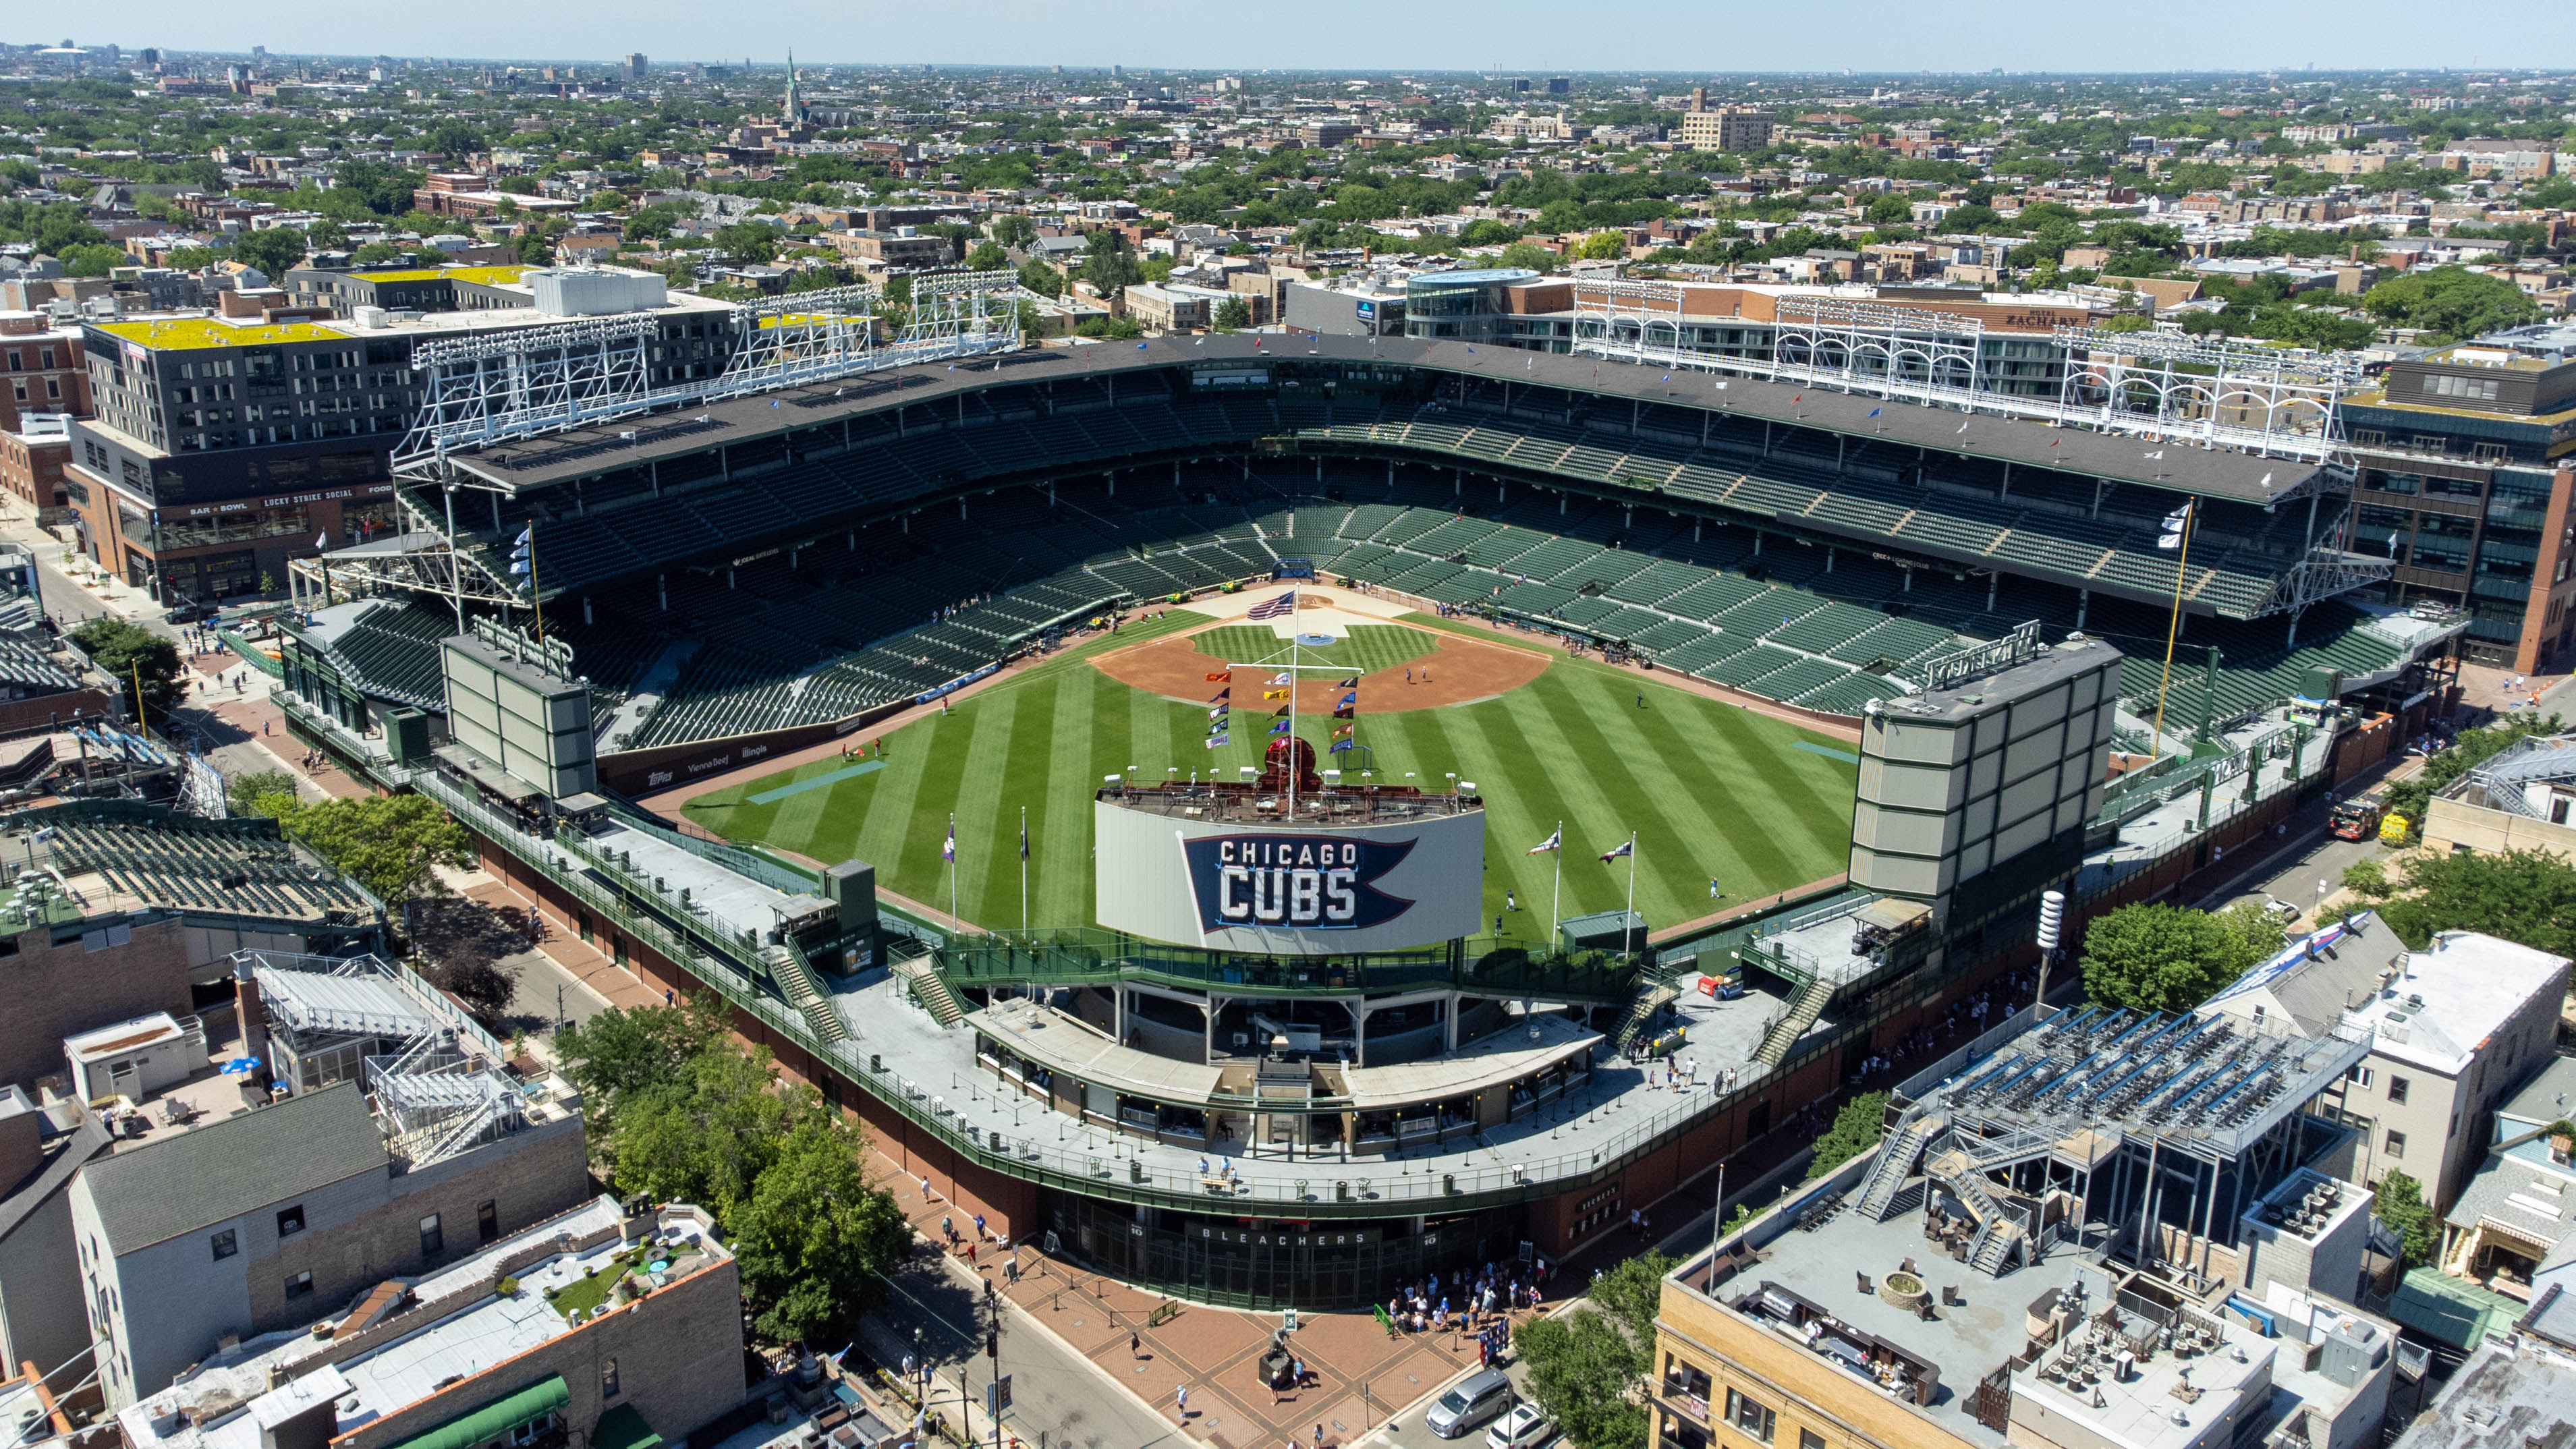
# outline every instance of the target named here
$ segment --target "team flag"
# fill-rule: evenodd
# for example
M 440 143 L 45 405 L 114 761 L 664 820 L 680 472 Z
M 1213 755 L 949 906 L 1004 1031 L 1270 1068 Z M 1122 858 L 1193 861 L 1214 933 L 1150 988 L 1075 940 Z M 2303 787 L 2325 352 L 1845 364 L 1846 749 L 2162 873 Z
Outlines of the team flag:
M 1226 734 L 1220 733 L 1208 737 L 1205 742 L 1206 748 L 1213 749 L 1227 744 L 1229 738 Z
M 1355 732 L 1355 724 L 1343 724 L 1335 727 L 1332 732 L 1333 738 L 1346 738 L 1352 736 Z
M 1355 689 L 1359 683 L 1359 676 L 1351 676 L 1337 683 L 1334 687 L 1349 690 Z
M 1289 686 L 1293 684 L 1293 676 L 1285 671 L 1265 681 L 1268 686 Z
M 1630 841 L 1623 842 L 1601 856 L 1602 863 L 1608 863 L 1618 858 L 1633 855 L 1634 843 L 1633 837 Z
M 1290 698 L 1290 691 L 1286 689 L 1265 690 L 1263 697 L 1265 701 L 1282 700 Z
M 953 819 L 942 850 L 942 856 L 944 861 L 952 863 L 956 860 L 956 843 Z
M 2162 534 L 2158 541 L 2158 547 L 2163 550 L 2172 551 L 2181 548 L 2184 534 L 2190 522 L 2193 506 L 2191 502 L 2187 501 L 2162 520 Z
M 1020 859 L 1025 862 L 1030 858 L 1030 846 L 1026 821 L 1024 816 L 1021 823 L 1019 847 Z
M 1210 698 L 1209 703 L 1213 704 L 1224 703 L 1230 700 L 1230 688 L 1222 688 L 1218 693 Z
M 1204 678 L 1206 682 L 1230 683 L 1232 672 L 1228 671 L 1214 672 L 1205 674 Z
M 1291 614 L 1296 606 L 1297 593 L 1293 589 L 1281 595 L 1254 605 L 1248 612 L 1247 618 L 1257 621 L 1264 621 L 1285 617 Z
M 1281 719 L 1289 718 L 1292 713 L 1292 706 L 1284 704 L 1270 713 L 1272 718 Z
M 1356 718 L 1355 705 L 1342 705 L 1331 712 L 1331 718 L 1341 720 L 1351 720 Z
M 1212 720 L 1225 720 L 1231 707 L 1221 705 L 1208 710 L 1208 717 Z
M 1209 734 L 1223 734 L 1229 727 L 1230 721 L 1224 717 L 1218 717 L 1212 721 L 1209 727 Z
M 1356 704 L 1356 691 L 1345 692 L 1345 694 L 1340 702 L 1344 706 L 1352 706 Z
M 1538 845 L 1529 849 L 1526 853 L 1531 855 L 1554 852 L 1560 850 L 1562 845 L 1562 830 L 1561 825 L 1557 831 Z
M 1283 718 L 1274 724 L 1267 733 L 1275 735 L 1288 733 L 1291 727 L 1291 721 Z
M 1350 751 L 1353 747 L 1353 741 L 1346 739 L 1334 741 L 1329 747 L 1328 753 L 1337 753 Z
M 1873 419 L 1881 416 L 1881 408 L 1873 408 L 1866 416 Z

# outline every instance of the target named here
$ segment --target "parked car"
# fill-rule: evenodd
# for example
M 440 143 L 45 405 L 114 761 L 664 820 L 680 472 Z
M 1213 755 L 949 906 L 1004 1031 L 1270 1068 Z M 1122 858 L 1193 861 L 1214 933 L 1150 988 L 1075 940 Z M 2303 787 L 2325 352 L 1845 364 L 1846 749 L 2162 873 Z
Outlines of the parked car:
M 212 602 L 191 600 L 172 605 L 165 613 L 165 621 L 172 624 L 185 624 L 211 620 L 217 617 L 220 606 Z
M 1556 1426 L 1535 1404 L 1523 1402 L 1515 1406 L 1489 1429 L 1486 1442 L 1489 1449 L 1539 1449 L 1557 1438 Z
M 1439 1439 L 1459 1438 L 1498 1416 L 1513 1405 L 1516 1397 L 1507 1376 L 1502 1371 L 1488 1369 L 1466 1378 L 1441 1395 L 1426 1415 L 1426 1424 Z

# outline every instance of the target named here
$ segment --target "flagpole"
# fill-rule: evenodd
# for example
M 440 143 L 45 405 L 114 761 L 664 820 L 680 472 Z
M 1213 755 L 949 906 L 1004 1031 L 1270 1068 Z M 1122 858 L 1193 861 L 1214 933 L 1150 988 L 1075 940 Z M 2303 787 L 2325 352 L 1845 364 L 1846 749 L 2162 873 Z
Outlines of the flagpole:
M 1023 804 L 1021 826 L 1020 881 L 1022 902 L 1023 934 L 1025 939 L 1029 929 L 1027 877 L 1028 873 L 1028 844 L 1026 818 L 1026 806 Z
M 2178 636 L 2179 614 L 2185 580 L 2189 545 L 2197 523 L 2197 501 L 2187 501 L 2178 555 L 2175 589 L 2172 610 L 2169 620 L 2168 638 L 2160 674 L 2157 706 L 2151 741 L 2151 759 L 2161 757 L 2161 732 L 2172 661 Z
M 526 526 L 529 549 L 529 571 L 532 605 L 535 617 L 535 641 L 542 645 L 543 637 L 542 606 L 536 560 L 536 549 L 534 539 L 534 520 L 532 516 Z
M 1562 820 L 1560 820 L 1555 837 L 1557 848 L 1551 852 L 1554 857 L 1554 885 L 1551 910 L 1550 948 L 1553 949 L 1557 939 L 1561 917 L 1562 864 L 1563 849 L 1562 836 Z
M 1296 790 L 1299 772 L 1297 767 L 1294 746 L 1298 739 L 1298 688 L 1302 657 L 1293 604 L 1295 593 L 1293 589 L 1287 597 L 1291 600 L 1289 620 L 1291 626 L 1292 658 L 1289 674 L 1289 734 L 1290 748 L 1287 753 L 1288 779 L 1288 820 L 1293 823 L 1296 817 Z
M 1633 830 L 1628 851 L 1630 867 L 1627 896 L 1626 916 L 1630 919 L 1623 919 L 1623 947 L 1627 944 L 1630 921 L 1633 917 L 1634 888 L 1636 875 L 1637 835 Z M 1635 954 L 1633 946 L 1627 946 L 1628 954 Z
M 952 893 L 952 926 L 962 921 L 958 909 L 958 897 L 957 864 L 955 856 L 955 839 L 954 816 L 951 812 L 947 854 L 951 877 Z

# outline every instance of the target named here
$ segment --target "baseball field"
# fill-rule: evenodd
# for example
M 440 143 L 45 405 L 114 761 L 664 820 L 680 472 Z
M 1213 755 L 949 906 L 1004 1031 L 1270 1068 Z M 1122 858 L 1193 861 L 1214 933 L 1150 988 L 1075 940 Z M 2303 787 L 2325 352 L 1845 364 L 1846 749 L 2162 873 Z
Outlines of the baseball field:
M 1618 909 L 1628 889 L 1628 864 L 1598 859 L 1636 833 L 1636 907 L 1658 929 L 1844 869 L 1855 761 L 1845 742 L 1547 647 L 1414 615 L 1341 629 L 1329 646 L 1298 647 L 1269 628 L 1175 611 L 1093 639 L 881 738 L 861 733 L 861 759 L 827 758 L 691 798 L 688 818 L 736 843 L 768 845 L 823 862 L 855 857 L 876 863 L 882 888 L 944 911 L 990 928 L 1022 924 L 1021 823 L 1027 826 L 1026 913 L 1031 926 L 1091 924 L 1094 901 L 1091 796 L 1111 774 L 1144 780 L 1235 775 L 1258 760 L 1293 687 L 1296 728 L 1344 778 L 1449 789 L 1452 779 L 1473 783 L 1488 808 L 1485 914 L 1504 916 L 1503 935 L 1536 941 L 1546 935 L 1555 860 L 1525 853 L 1563 825 L 1563 914 Z M 1356 692 L 1355 718 L 1335 721 L 1333 706 Z M 1350 750 L 1331 752 L 1336 726 L 1348 725 Z M 953 819 L 956 863 L 942 859 Z

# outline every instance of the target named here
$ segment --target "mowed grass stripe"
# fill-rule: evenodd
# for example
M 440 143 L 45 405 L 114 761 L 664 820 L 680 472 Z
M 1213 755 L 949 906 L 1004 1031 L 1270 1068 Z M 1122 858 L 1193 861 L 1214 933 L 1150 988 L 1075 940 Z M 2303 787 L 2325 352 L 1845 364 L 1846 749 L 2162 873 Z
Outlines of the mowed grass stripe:
M 1359 740 L 1373 748 L 1378 780 L 1446 789 L 1449 771 L 1477 782 L 1489 808 L 1485 913 L 1489 919 L 1507 889 L 1518 893 L 1526 936 L 1542 934 L 1553 860 L 1524 852 L 1566 822 L 1565 914 L 1616 909 L 1625 897 L 1626 867 L 1593 859 L 1637 830 L 1641 839 L 1637 905 L 1659 926 L 1707 912 L 1706 877 L 1717 873 L 1737 899 L 1770 893 L 1832 872 L 1844 859 L 1851 767 L 1790 745 L 1808 731 L 1651 682 L 1647 711 L 1634 708 L 1639 676 L 1561 657 L 1533 684 L 1480 704 L 1384 714 L 1361 713 Z M 1238 711 L 1229 748 L 1204 750 L 1205 707 L 1171 703 L 1112 682 L 1077 659 L 1060 659 L 888 736 L 887 769 L 762 807 L 742 805 L 744 796 L 842 765 L 837 755 L 692 801 L 698 819 L 732 839 L 769 843 L 825 862 L 855 856 L 875 862 L 888 890 L 946 910 L 949 885 L 939 854 L 951 808 L 959 813 L 962 913 L 983 925 L 1015 926 L 1019 918 L 1016 848 L 1020 804 L 1028 804 L 1032 843 L 1030 920 L 1040 926 L 1089 922 L 1095 889 L 1090 797 L 1105 774 L 1234 776 L 1236 766 L 1260 760 L 1269 719 L 1259 707 Z M 1329 754 L 1331 719 L 1299 720 L 1327 766 L 1358 760 Z
M 1192 638 L 1193 646 L 1215 666 L 1229 661 L 1257 667 L 1324 665 L 1363 674 L 1395 667 L 1433 652 L 1439 640 L 1419 630 L 1390 624 L 1350 626 L 1346 635 L 1327 646 L 1300 646 L 1276 635 L 1268 625 L 1228 625 L 1208 630 Z M 1251 681 L 1239 677 L 1234 682 L 1238 690 Z

